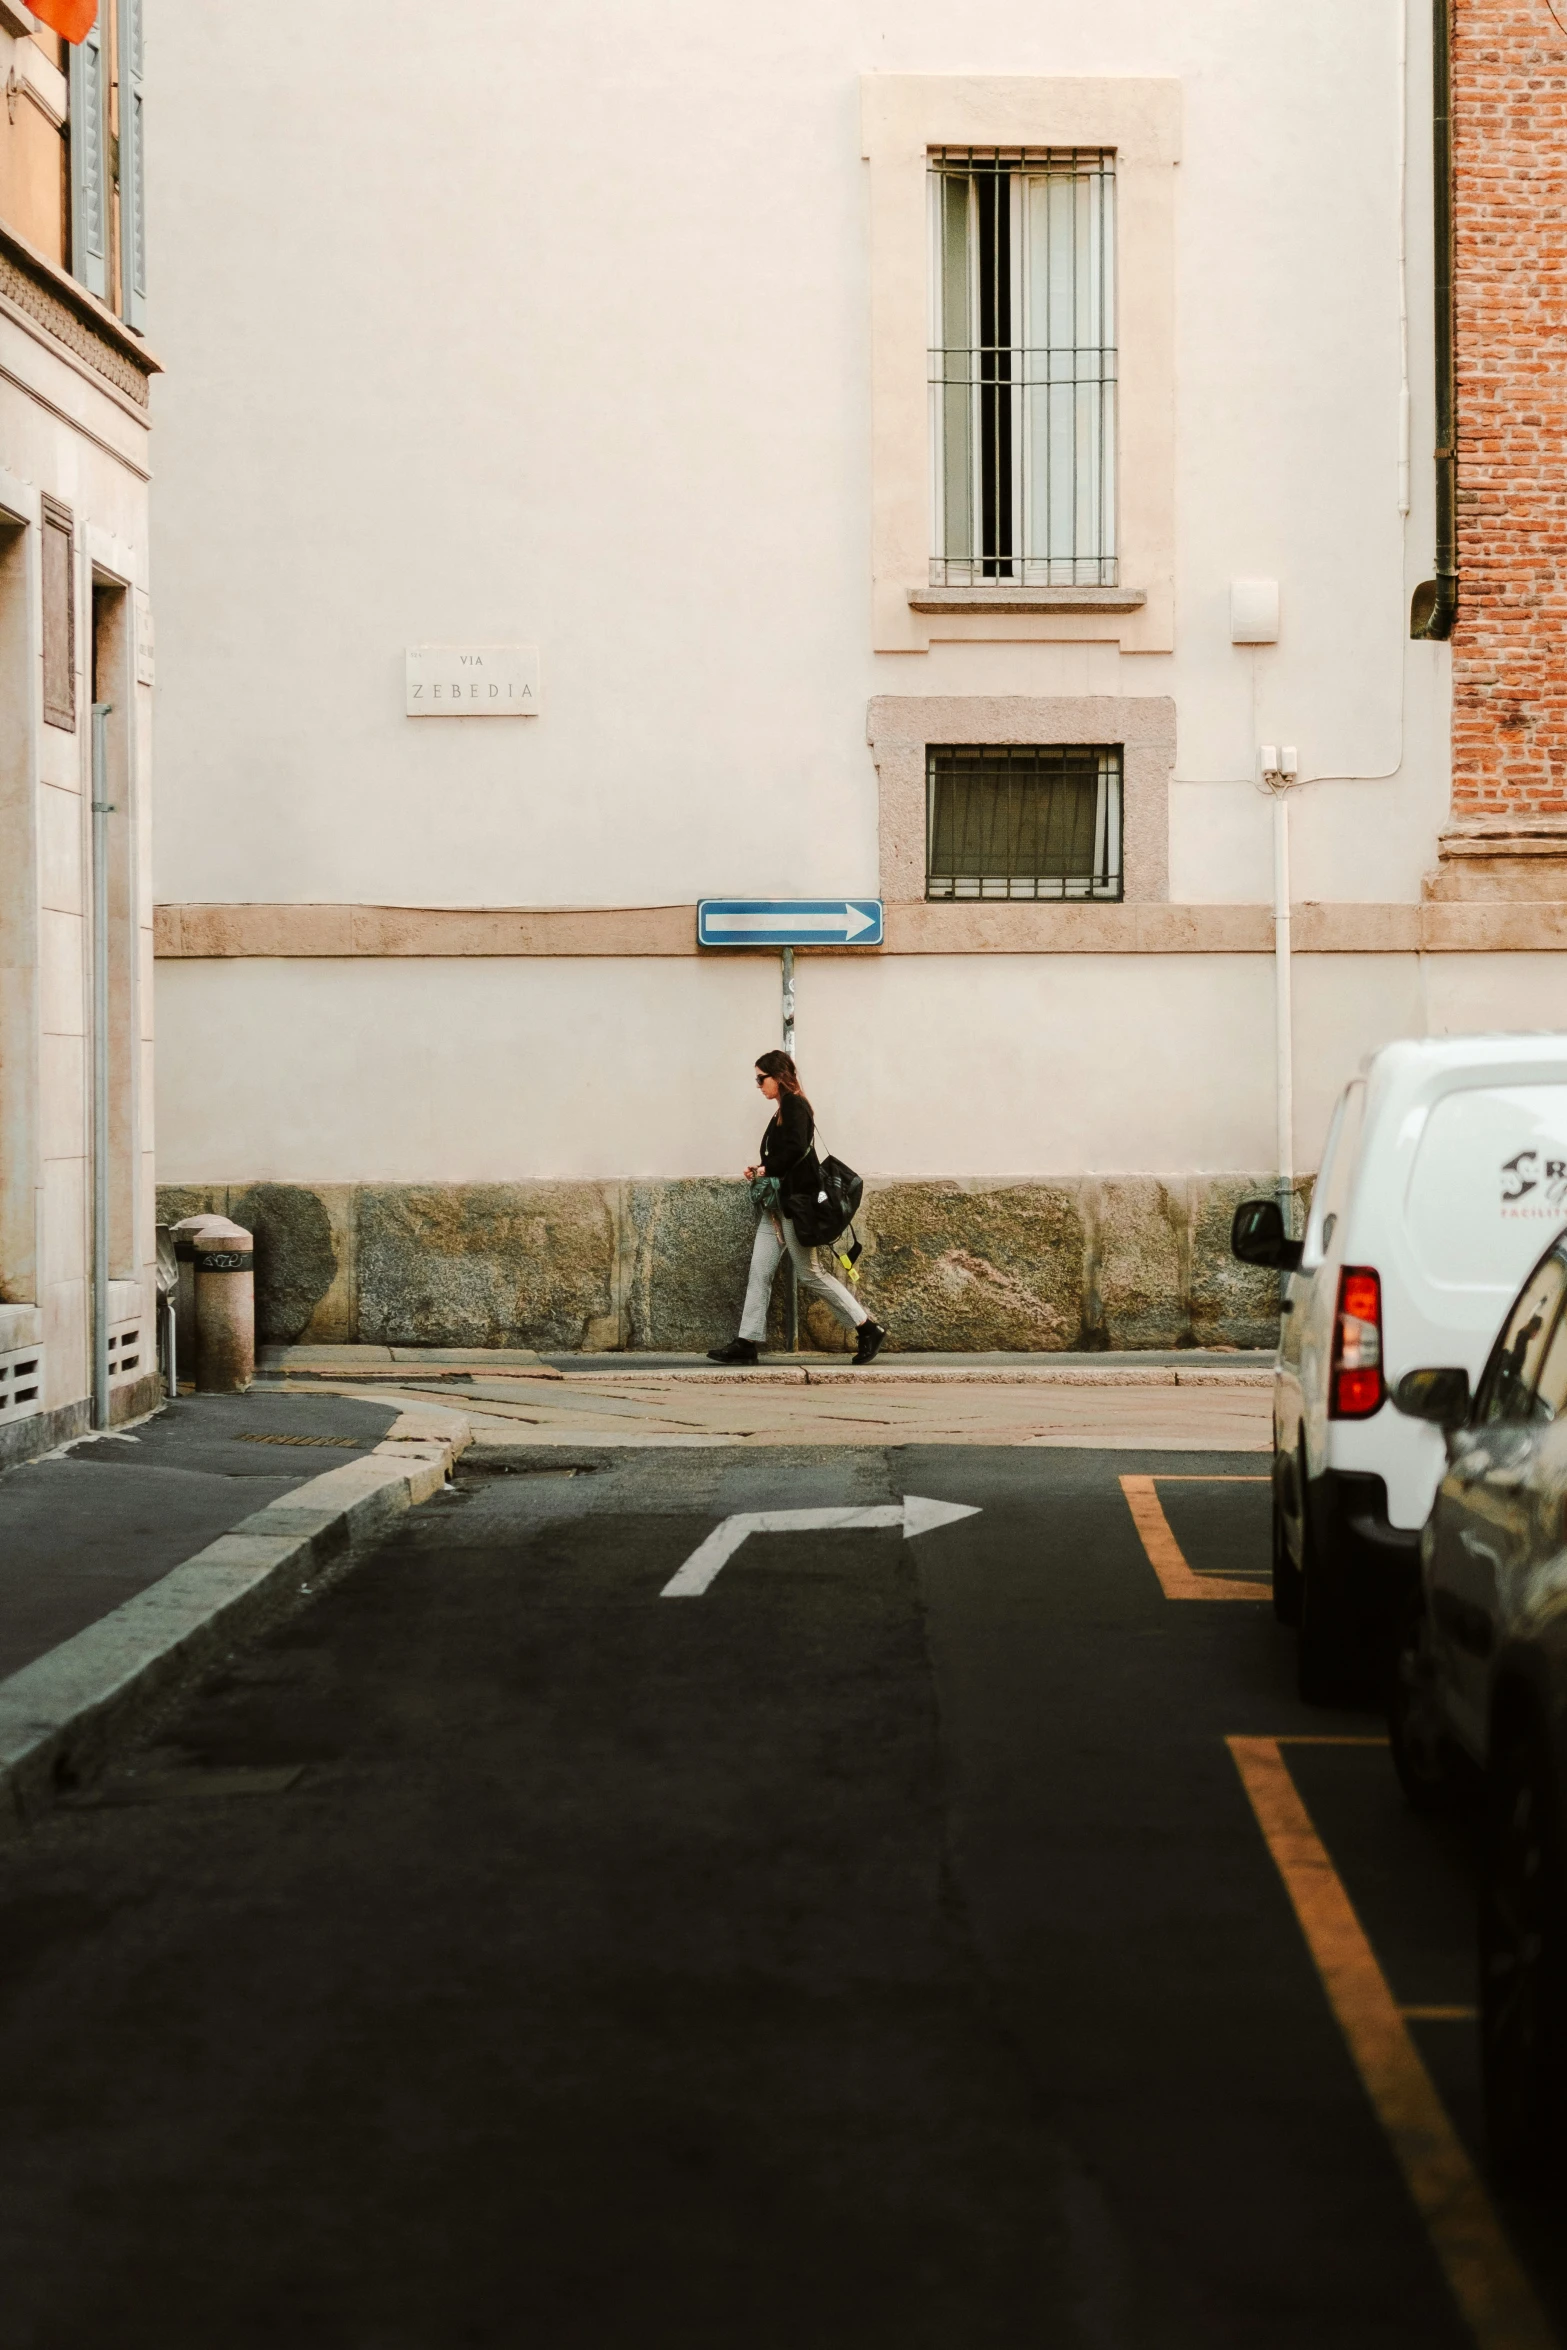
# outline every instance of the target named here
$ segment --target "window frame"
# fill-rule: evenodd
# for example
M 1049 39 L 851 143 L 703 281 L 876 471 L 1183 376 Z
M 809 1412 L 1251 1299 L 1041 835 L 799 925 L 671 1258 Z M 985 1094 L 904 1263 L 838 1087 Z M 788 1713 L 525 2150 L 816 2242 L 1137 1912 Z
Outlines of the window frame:
M 1175 475 L 1175 168 L 1180 156 L 1181 84 L 1173 79 L 869 75 L 862 79 L 862 152 L 869 166 L 872 480 L 872 632 L 875 651 L 924 652 L 933 640 L 1114 642 L 1124 651 L 1166 652 L 1174 649 Z M 929 409 L 930 151 L 946 148 L 1113 149 L 1116 160 L 1118 586 L 1030 586 L 1006 582 L 933 589 Z
M 881 895 L 886 901 L 918 908 L 922 936 L 980 924 L 987 935 L 1033 939 L 1070 932 L 1117 934 L 1135 922 L 1135 908 L 1169 900 L 1169 789 L 1176 759 L 1176 709 L 1169 695 L 1000 696 L 910 694 L 873 696 L 867 712 L 867 738 L 877 772 Z M 927 900 L 927 763 L 930 746 L 1068 746 L 1085 744 L 1122 746 L 1122 895 L 1120 900 Z
M 1124 744 L 941 744 L 927 744 L 926 901 L 941 904 L 1119 904 L 1124 896 L 1123 812 Z M 986 767 L 1007 779 L 1006 833 L 1032 831 L 1035 844 L 1034 871 L 1019 872 L 1016 858 L 1007 857 L 1008 872 L 961 874 L 955 868 L 942 878 L 949 886 L 937 886 L 936 847 L 941 792 L 967 783 L 984 791 L 996 780 Z M 1094 787 L 1093 846 L 1086 871 L 1042 872 L 1038 823 L 1014 822 L 1013 790 L 1087 781 L 1090 762 Z M 965 759 L 974 762 L 974 772 L 966 777 L 956 763 Z M 1046 814 L 1045 851 L 1047 855 L 1053 804 Z M 977 820 L 994 834 L 981 802 Z M 1071 761 L 1085 771 L 1080 778 L 1071 772 Z
M 1119 585 L 1115 152 L 1105 148 L 991 148 L 931 148 L 927 158 L 930 215 L 929 344 L 932 586 L 1113 587 Z
M 1485 1365 L 1469 1421 L 1475 1429 L 1536 1425 L 1533 1405 L 1537 1387 L 1567 1305 L 1567 1250 L 1555 1242 L 1533 1266 L 1508 1312 Z M 1532 1294 L 1547 1276 L 1554 1273 L 1557 1285 L 1554 1296 L 1540 1303 Z M 1540 1308 L 1533 1322 L 1518 1327 L 1520 1314 L 1538 1301 Z
M 1347 1209 L 1350 1188 L 1356 1168 L 1367 1099 L 1367 1085 L 1364 1077 L 1356 1077 L 1343 1089 L 1334 1110 L 1312 1193 L 1300 1270 L 1315 1270 L 1326 1260 L 1337 1220 Z

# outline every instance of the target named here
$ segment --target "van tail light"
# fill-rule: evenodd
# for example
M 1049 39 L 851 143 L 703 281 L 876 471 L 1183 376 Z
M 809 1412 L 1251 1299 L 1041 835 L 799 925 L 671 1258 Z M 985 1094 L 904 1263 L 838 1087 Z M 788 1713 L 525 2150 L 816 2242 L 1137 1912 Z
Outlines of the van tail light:
M 1341 1270 L 1333 1341 L 1329 1415 L 1336 1419 L 1357 1419 L 1372 1416 L 1384 1402 L 1382 1314 L 1379 1274 L 1373 1269 L 1347 1266 Z

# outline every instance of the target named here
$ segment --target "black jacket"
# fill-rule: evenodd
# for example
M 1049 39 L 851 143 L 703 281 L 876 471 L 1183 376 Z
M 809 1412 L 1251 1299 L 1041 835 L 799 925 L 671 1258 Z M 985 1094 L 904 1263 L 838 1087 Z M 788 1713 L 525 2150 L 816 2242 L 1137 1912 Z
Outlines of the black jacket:
M 764 1173 L 779 1179 L 782 1204 L 786 1213 L 792 1195 L 807 1191 L 814 1195 L 819 1179 L 819 1163 L 814 1148 L 814 1122 L 810 1106 L 803 1096 L 784 1094 L 779 1097 L 778 1112 L 765 1129 L 760 1148 L 760 1162 Z

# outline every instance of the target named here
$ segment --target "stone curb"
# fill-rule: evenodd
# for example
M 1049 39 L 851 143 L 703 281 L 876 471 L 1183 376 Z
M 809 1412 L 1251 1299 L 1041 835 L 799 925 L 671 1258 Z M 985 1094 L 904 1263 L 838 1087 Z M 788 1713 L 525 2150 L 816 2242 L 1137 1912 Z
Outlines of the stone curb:
M 1274 1373 L 1270 1367 L 1238 1366 L 1232 1369 L 1206 1366 L 1184 1370 L 1171 1366 L 1087 1368 L 956 1368 L 852 1367 L 846 1363 L 842 1368 L 792 1366 L 668 1370 L 642 1373 L 598 1371 L 566 1374 L 567 1384 L 607 1383 L 616 1385 L 707 1384 L 743 1384 L 807 1386 L 915 1384 L 1090 1387 L 1271 1387 Z
M 1183 1371 L 1165 1362 L 1142 1371 L 1125 1364 L 1102 1370 L 881 1370 L 875 1368 L 811 1370 L 789 1362 L 774 1371 L 766 1365 L 736 1370 L 575 1370 L 539 1373 L 570 1386 L 632 1386 L 640 1391 L 668 1391 L 684 1386 L 1274 1386 L 1271 1365 L 1237 1365 L 1233 1371 L 1200 1364 Z M 295 1385 L 299 1395 L 319 1377 L 328 1395 L 358 1396 L 373 1404 L 377 1396 L 354 1372 L 342 1372 L 329 1385 L 323 1371 L 306 1382 L 293 1372 L 281 1372 L 262 1383 L 276 1395 Z M 480 1406 L 493 1386 L 515 1386 L 521 1399 L 530 1388 L 525 1372 L 474 1372 L 471 1393 L 462 1400 Z M 395 1382 L 404 1395 L 425 1387 L 424 1372 L 411 1372 Z M 552 1403 L 570 1408 L 565 1396 L 551 1396 Z
M 326 1472 L 249 1517 L 109 1614 L 0 1682 L 0 1794 L 21 1821 L 45 1805 L 59 1780 L 88 1774 L 160 1707 L 242 1640 L 290 1612 L 300 1590 L 319 1591 L 346 1573 L 387 1537 L 407 1510 L 442 1489 L 452 1463 L 473 1441 L 464 1416 L 435 1406 L 404 1413 L 370 1454 Z
M 568 1375 L 541 1360 L 531 1366 L 504 1360 L 491 1367 L 469 1363 L 458 1365 L 439 1363 L 424 1365 L 411 1361 L 398 1365 L 353 1363 L 337 1366 L 323 1363 L 318 1359 L 304 1363 L 280 1363 L 263 1359 L 258 1365 L 258 1375 L 267 1382 L 278 1379 L 302 1383 L 324 1381 L 339 1383 L 348 1379 L 360 1386 L 376 1383 L 392 1385 L 458 1383 L 476 1377 L 516 1381 L 537 1380 L 558 1381 Z

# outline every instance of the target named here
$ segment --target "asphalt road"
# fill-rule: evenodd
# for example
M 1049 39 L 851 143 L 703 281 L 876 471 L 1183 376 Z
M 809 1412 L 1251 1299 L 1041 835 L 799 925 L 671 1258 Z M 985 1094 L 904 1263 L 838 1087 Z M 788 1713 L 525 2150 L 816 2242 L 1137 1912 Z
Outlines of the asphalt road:
M 1475 2340 L 1360 2077 L 1226 1739 L 1376 1735 L 1375 1722 L 1298 1707 L 1288 1639 L 1258 1602 L 1206 1594 L 1266 1572 L 1266 1499 L 1257 1457 L 967 1447 L 803 1453 L 684 1450 L 495 1457 L 420 1511 L 381 1556 L 234 1663 L 141 1756 L 0 1852 L 0 2340 L 7 2350 L 424 2350 L 537 2342 L 551 2350 L 1305 2350 L 1437 2350 Z M 1361 1921 L 1458 2134 L 1476 2150 L 1466 1830 L 1411 1820 L 1376 1745 L 1280 1747 Z M 892 1507 L 912 1493 L 979 1511 L 907 1540 L 898 1525 L 752 1533 L 700 1598 L 659 1594 L 719 1520 L 736 1511 Z M 1156 1474 L 1164 1522 L 1201 1591 L 1169 1599 L 1119 1480 Z M 1552 2207 L 1500 2208 L 1544 2300 L 1567 2307 Z

